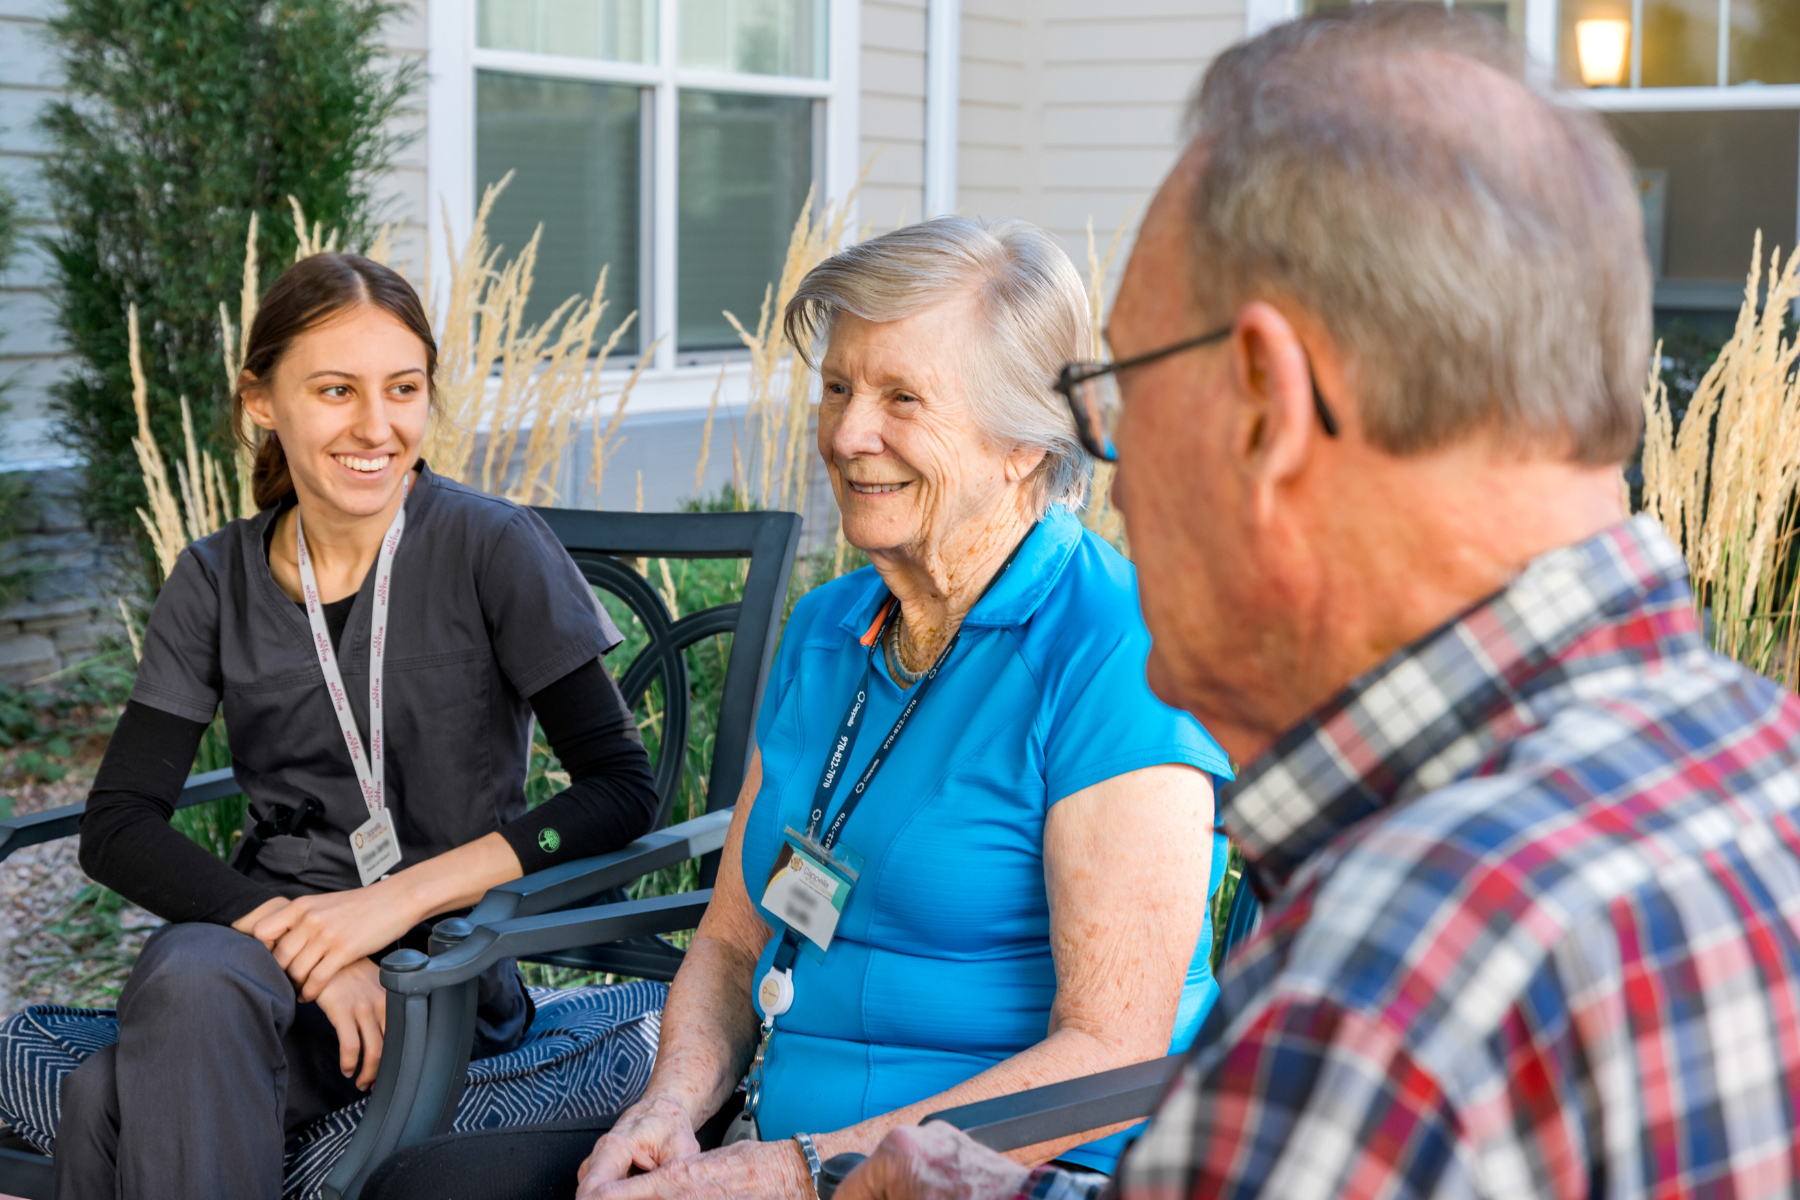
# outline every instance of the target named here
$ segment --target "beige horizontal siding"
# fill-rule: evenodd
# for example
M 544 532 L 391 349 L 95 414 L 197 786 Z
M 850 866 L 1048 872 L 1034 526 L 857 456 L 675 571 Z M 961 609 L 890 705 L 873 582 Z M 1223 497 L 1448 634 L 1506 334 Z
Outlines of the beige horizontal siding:
M 860 156 L 870 168 L 859 195 L 860 220 L 879 232 L 891 228 L 900 220 L 918 220 L 923 209 L 926 8 L 924 0 L 864 0 L 861 16 L 862 49 L 859 80 L 861 112 Z

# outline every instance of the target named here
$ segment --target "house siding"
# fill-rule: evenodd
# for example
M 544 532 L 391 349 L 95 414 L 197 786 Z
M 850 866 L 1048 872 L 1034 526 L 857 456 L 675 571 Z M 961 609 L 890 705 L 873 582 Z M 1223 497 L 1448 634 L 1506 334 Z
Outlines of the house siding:
M 1245 34 L 1244 0 L 964 0 L 963 24 L 959 207 L 969 216 L 1018 216 L 1049 229 L 1086 274 L 1087 224 L 1091 217 L 1100 254 L 1123 223 L 1127 248 L 1144 205 L 1179 153 L 1186 101 L 1210 60 Z M 1123 252 L 1113 263 L 1113 277 L 1123 265 Z

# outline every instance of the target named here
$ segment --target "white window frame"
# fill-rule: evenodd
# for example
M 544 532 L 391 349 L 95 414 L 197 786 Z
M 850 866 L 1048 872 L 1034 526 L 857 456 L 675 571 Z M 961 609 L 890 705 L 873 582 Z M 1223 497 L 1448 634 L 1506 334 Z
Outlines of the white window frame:
M 476 0 L 433 0 L 429 6 L 426 150 L 430 276 L 440 299 L 449 274 L 447 231 L 460 247 L 473 222 L 475 207 L 475 72 L 482 69 L 557 78 L 628 84 L 654 90 L 647 116 L 648 168 L 641 217 L 643 302 L 636 305 L 645 345 L 661 336 L 659 347 L 631 395 L 631 412 L 647 412 L 707 406 L 719 377 L 718 355 L 708 364 L 683 367 L 677 364 L 677 285 L 678 91 L 683 88 L 813 98 L 822 110 L 823 138 L 815 140 L 815 176 L 822 184 L 822 199 L 835 203 L 850 195 L 859 175 L 861 0 L 829 0 L 827 78 L 820 79 L 682 68 L 678 61 L 679 0 L 657 0 L 657 63 L 643 64 L 489 49 L 475 45 Z M 748 352 L 728 355 L 727 377 L 749 376 Z M 846 225 L 856 227 L 854 211 Z
M 1568 89 L 1564 94 L 1573 102 L 1601 112 L 1646 112 L 1800 110 L 1800 84 L 1781 85 L 1638 88 Z M 1554 70 L 1557 55 L 1559 0 L 1525 0 L 1524 39 L 1531 60 L 1544 70 Z M 1278 23 L 1298 16 L 1302 0 L 1246 0 L 1246 36 L 1253 36 Z M 1636 79 L 1640 68 L 1639 39 L 1633 36 L 1631 74 Z M 1800 245 L 1800 183 L 1796 183 L 1796 226 L 1792 244 Z M 1632 0 L 1633 30 L 1642 29 L 1642 0 Z M 1729 32 L 1722 22 L 1721 45 Z M 1674 289 L 1682 288 L 1680 281 L 1672 281 Z

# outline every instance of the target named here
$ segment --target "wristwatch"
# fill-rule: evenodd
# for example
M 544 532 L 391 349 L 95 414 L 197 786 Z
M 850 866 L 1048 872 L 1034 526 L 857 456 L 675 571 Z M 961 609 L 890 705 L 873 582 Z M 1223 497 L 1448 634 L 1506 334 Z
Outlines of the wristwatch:
M 820 1196 L 819 1187 L 822 1164 L 811 1135 L 804 1133 L 797 1133 L 792 1136 L 804 1156 L 811 1180 L 815 1197 Z

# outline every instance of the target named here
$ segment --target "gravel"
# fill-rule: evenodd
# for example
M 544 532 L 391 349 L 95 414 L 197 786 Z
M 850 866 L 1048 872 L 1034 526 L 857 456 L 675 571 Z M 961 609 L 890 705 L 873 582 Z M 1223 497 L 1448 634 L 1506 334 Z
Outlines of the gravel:
M 34 1003 L 109 1007 L 145 939 L 162 922 L 132 905 L 97 915 L 89 905 L 76 910 L 77 896 L 91 883 L 78 866 L 76 839 L 71 837 L 21 849 L 0 863 L 0 1019 Z M 8 787 L 17 816 L 82 801 L 91 783 L 91 774 L 83 772 L 54 783 L 30 783 Z

